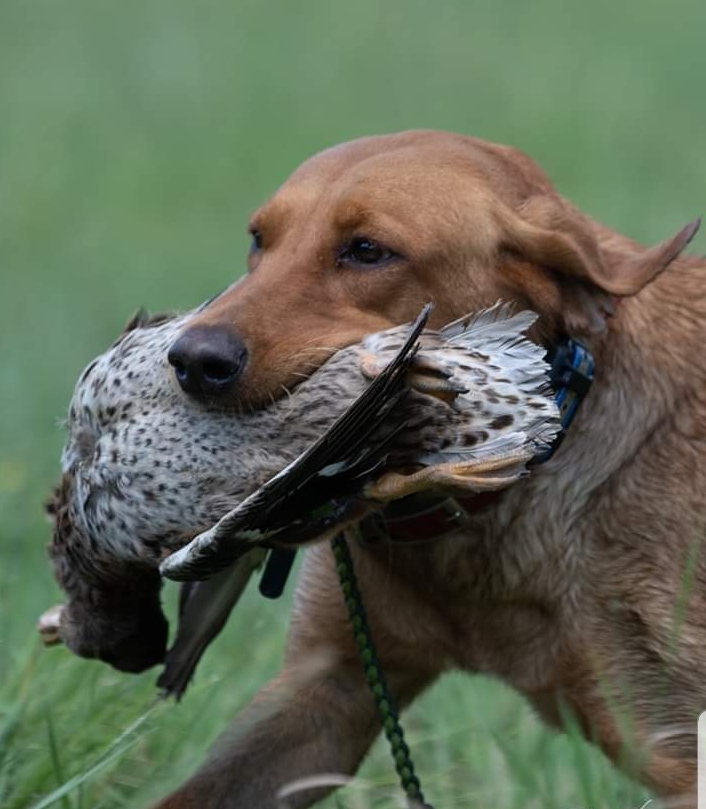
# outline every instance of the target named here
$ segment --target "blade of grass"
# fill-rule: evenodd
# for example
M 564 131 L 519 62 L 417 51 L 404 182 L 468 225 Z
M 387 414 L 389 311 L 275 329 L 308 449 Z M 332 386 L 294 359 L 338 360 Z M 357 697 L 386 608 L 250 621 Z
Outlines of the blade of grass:
M 65 780 L 64 772 L 61 763 L 54 728 L 51 709 L 48 709 L 45 716 L 50 754 L 52 763 L 58 784 L 61 785 Z M 61 802 L 64 809 L 71 809 L 71 802 L 67 795 L 61 796 Z
M 60 800 L 99 774 L 122 756 L 143 738 L 145 733 L 137 735 L 136 731 L 146 722 L 159 703 L 155 701 L 152 706 L 123 731 L 109 746 L 93 765 L 86 771 L 75 776 L 33 805 L 30 809 L 46 809 Z

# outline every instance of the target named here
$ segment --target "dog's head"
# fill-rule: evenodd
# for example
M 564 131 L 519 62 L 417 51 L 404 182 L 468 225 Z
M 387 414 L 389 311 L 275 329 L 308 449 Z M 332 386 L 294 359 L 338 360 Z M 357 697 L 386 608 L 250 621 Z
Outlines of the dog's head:
M 547 339 L 559 331 L 578 336 L 603 330 L 615 297 L 632 296 L 664 269 L 691 239 L 699 223 L 689 225 L 673 238 L 648 251 L 593 222 L 556 193 L 544 173 L 524 154 L 509 148 L 442 132 L 419 131 L 357 140 L 325 151 L 306 161 L 250 219 L 252 240 L 246 277 L 209 303 L 171 346 L 169 357 L 182 388 L 192 395 L 257 404 L 276 397 L 318 366 L 337 349 L 360 340 L 363 335 L 412 319 L 426 300 L 435 303 L 434 320 L 437 325 L 505 298 L 540 313 L 540 335 Z

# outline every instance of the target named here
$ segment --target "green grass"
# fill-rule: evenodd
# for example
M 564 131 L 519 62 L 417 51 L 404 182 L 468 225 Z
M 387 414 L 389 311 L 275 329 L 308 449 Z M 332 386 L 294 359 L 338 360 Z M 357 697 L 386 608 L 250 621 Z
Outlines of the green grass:
M 63 809 L 140 808 L 181 780 L 236 711 L 279 666 L 288 604 L 264 602 L 251 593 L 205 660 L 183 705 L 154 705 L 154 672 L 134 678 L 38 645 L 34 629 L 37 614 L 59 599 L 44 551 L 50 535 L 40 507 L 57 475 L 62 433 L 57 426 L 80 368 L 110 341 L 133 310 L 142 304 L 155 310 L 189 307 L 227 284 L 243 267 L 246 216 L 302 159 L 326 145 L 363 134 L 423 126 L 451 129 L 514 144 L 538 158 L 564 193 L 589 212 L 639 239 L 655 242 L 706 209 L 706 185 L 703 33 L 706 9 L 702 2 L 494 2 L 381 0 L 285 2 L 150 0 L 140 3 L 95 0 L 2 0 L 0 18 L 0 805 L 7 809 L 54 805 Z M 641 806 L 647 793 L 620 776 L 576 734 L 556 735 L 542 728 L 522 701 L 499 684 L 456 675 L 443 681 L 409 712 L 406 724 L 428 796 L 438 808 L 628 809 Z M 327 807 L 398 806 L 386 750 L 378 744 L 355 785 Z

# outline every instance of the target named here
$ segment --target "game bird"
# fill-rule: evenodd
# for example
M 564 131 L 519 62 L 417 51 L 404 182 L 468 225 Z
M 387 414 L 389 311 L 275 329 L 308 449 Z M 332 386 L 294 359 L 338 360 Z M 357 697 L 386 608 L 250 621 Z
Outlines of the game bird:
M 108 352 L 92 362 L 81 375 L 70 407 L 62 479 L 51 508 L 56 523 L 51 553 L 58 581 L 69 597 L 66 606 L 48 613 L 39 628 L 46 640 L 62 640 L 80 655 L 100 658 L 131 672 L 165 659 L 166 625 L 159 604 L 160 575 L 188 583 L 182 593 L 179 630 L 159 683 L 166 692 L 181 695 L 204 649 L 222 627 L 248 581 L 271 548 L 291 548 L 328 538 L 399 498 L 430 491 L 466 496 L 505 488 L 526 474 L 528 462 L 551 445 L 561 428 L 543 349 L 525 336 L 537 316 L 500 304 L 437 330 L 425 329 L 429 306 L 414 323 L 374 334 L 336 353 L 307 378 L 268 407 L 254 411 L 193 401 L 176 386 L 165 354 L 190 317 L 148 319 L 140 315 Z

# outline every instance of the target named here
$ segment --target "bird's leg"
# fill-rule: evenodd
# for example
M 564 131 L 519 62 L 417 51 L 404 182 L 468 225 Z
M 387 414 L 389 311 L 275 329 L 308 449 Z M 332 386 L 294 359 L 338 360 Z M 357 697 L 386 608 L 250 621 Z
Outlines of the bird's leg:
M 366 497 L 384 502 L 395 500 L 429 489 L 477 492 L 497 490 L 512 485 L 524 471 L 524 465 L 533 456 L 531 451 L 524 449 L 489 459 L 473 460 L 462 462 L 451 462 L 427 467 L 417 472 L 407 475 L 394 472 L 387 473 L 367 486 L 364 493 Z

